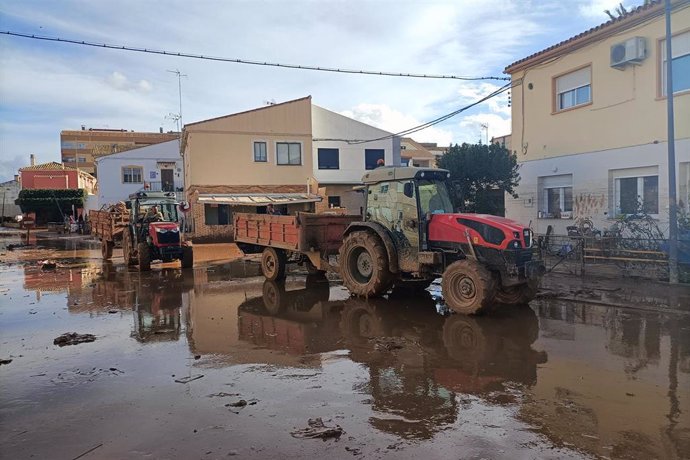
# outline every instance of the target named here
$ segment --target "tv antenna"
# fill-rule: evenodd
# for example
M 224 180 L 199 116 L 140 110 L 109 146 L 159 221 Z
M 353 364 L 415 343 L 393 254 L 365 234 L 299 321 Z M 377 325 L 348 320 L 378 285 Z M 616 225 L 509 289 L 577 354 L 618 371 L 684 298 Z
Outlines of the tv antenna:
M 172 73 L 176 75 L 178 79 L 178 85 L 179 107 L 179 111 L 176 118 L 171 117 L 175 114 L 169 114 L 167 118 L 169 117 L 177 122 L 178 132 L 180 132 L 180 128 L 182 116 L 182 102 L 181 79 L 183 77 L 187 77 L 187 75 L 180 72 L 178 68 L 174 70 L 166 70 L 167 72 Z

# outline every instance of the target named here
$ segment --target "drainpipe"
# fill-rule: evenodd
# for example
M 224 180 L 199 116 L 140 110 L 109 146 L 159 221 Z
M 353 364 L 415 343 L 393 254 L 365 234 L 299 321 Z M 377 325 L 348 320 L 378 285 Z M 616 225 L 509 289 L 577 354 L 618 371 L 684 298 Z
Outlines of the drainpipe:
M 678 233 L 677 210 L 676 185 L 675 152 L 674 121 L 674 103 L 672 69 L 672 45 L 671 22 L 671 0 L 665 0 L 666 66 L 667 119 L 668 157 L 668 177 L 669 185 L 668 189 L 669 209 L 669 282 L 672 284 L 677 284 L 679 280 L 678 265 Z

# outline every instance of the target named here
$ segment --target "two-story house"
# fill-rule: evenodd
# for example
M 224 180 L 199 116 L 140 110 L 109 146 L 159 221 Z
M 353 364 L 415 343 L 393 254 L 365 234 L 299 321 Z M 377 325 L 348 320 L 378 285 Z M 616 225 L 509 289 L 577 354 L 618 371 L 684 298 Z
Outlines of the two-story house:
M 314 105 L 310 96 L 299 99 L 185 125 L 182 138 L 186 195 L 191 207 L 191 235 L 194 241 L 227 241 L 232 234 L 232 212 L 266 212 L 267 205 L 271 204 L 283 214 L 316 210 L 316 203 L 320 203 L 319 208 L 334 207 L 347 208 L 346 212 L 359 214 L 365 198 L 351 188 L 359 183 L 366 170 L 374 168 L 382 163 L 389 165 L 400 163 L 400 139 L 389 133 Z
M 126 200 L 130 194 L 142 190 L 174 192 L 183 200 L 184 180 L 182 158 L 180 152 L 180 143 L 178 139 L 172 140 L 96 158 L 95 163 L 99 185 L 98 196 L 98 202 L 100 206 Z
M 557 233 L 564 233 L 576 218 L 591 218 L 597 228 L 608 228 L 617 216 L 635 213 L 640 209 L 659 219 L 661 228 L 668 228 L 667 104 L 664 6 L 662 1 L 653 1 L 603 24 L 511 64 L 505 69 L 516 86 L 513 90 L 511 147 L 519 156 L 521 181 L 518 190 L 519 198 L 506 197 L 506 215 L 523 223 L 532 222 L 537 232 L 545 232 L 550 224 Z M 674 0 L 671 22 L 675 113 L 675 141 L 679 199 L 687 209 L 690 189 L 690 1 Z

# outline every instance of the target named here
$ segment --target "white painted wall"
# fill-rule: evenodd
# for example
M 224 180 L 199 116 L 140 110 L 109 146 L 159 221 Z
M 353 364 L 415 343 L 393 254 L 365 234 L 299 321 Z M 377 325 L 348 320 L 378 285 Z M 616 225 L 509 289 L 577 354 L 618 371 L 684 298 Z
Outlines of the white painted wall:
M 314 171 L 314 176 L 320 184 L 349 184 L 360 183 L 365 171 L 365 149 L 383 149 L 385 165 L 400 165 L 400 137 L 395 137 L 384 140 L 357 144 L 348 144 L 345 140 L 359 139 L 364 140 L 387 136 L 393 134 L 388 132 L 322 108 L 312 104 L 313 165 Z M 339 170 L 318 170 L 318 148 L 339 148 Z
M 0 204 L 4 210 L 4 216 L 9 216 L 14 217 L 22 213 L 19 206 L 15 204 L 15 201 L 18 197 L 21 186 L 17 180 L 11 180 L 1 183 L 0 184 L 0 197 L 5 201 Z
M 183 189 L 184 181 L 182 157 L 179 152 L 179 140 L 173 140 L 102 157 L 96 159 L 96 166 L 98 181 L 98 207 L 127 199 L 130 194 L 138 191 L 145 187 L 143 183 L 139 184 L 123 183 L 122 172 L 122 166 L 139 166 L 143 168 L 143 182 L 161 182 L 161 172 L 159 162 L 176 162 L 173 175 L 175 189 Z
M 506 194 L 506 217 L 516 220 L 526 225 L 532 222 L 532 228 L 539 233 L 545 233 L 548 225 L 552 225 L 556 234 L 566 234 L 566 227 L 574 224 L 576 217 L 589 217 L 598 229 L 603 229 L 612 225 L 615 218 L 614 176 L 613 171 L 629 168 L 657 168 L 658 172 L 659 198 L 659 227 L 667 232 L 668 226 L 668 180 L 667 143 L 661 142 L 643 145 L 522 162 L 520 172 L 521 180 L 517 192 L 520 198 L 514 199 Z M 574 207 L 572 219 L 538 219 L 540 207 L 539 177 L 561 175 L 572 174 L 573 194 Z M 678 139 L 676 143 L 676 168 L 678 180 L 677 198 L 682 202 L 687 210 L 690 199 L 690 139 Z M 582 200 L 583 205 L 577 206 L 577 200 Z

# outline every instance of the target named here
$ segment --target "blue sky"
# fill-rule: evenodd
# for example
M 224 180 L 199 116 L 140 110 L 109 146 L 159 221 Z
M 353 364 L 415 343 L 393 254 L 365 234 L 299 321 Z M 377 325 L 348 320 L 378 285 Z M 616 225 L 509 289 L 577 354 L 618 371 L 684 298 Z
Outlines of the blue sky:
M 381 0 L 221 1 L 60 1 L 4 0 L 0 2 L 0 30 L 225 57 L 359 69 L 474 76 L 501 75 L 505 65 L 608 20 L 603 10 L 614 8 L 619 0 L 466 0 L 444 1 Z M 10 179 L 34 152 L 39 161 L 60 161 L 59 132 L 64 129 L 79 129 L 82 124 L 90 127 L 151 131 L 176 129 L 168 114 L 178 112 L 177 78 L 166 70 L 179 69 L 183 74 L 183 121 L 188 123 L 309 95 L 315 104 L 391 131 L 399 131 L 457 109 L 497 88 L 502 82 L 467 82 L 344 75 L 219 63 L 37 41 L 0 35 L 0 181 Z M 443 143 L 476 142 L 482 134 L 481 123 L 488 123 L 490 137 L 510 132 L 510 113 L 506 94 L 446 122 L 413 135 L 416 140 Z M 625 6 L 638 6 L 643 0 L 627 0 Z

